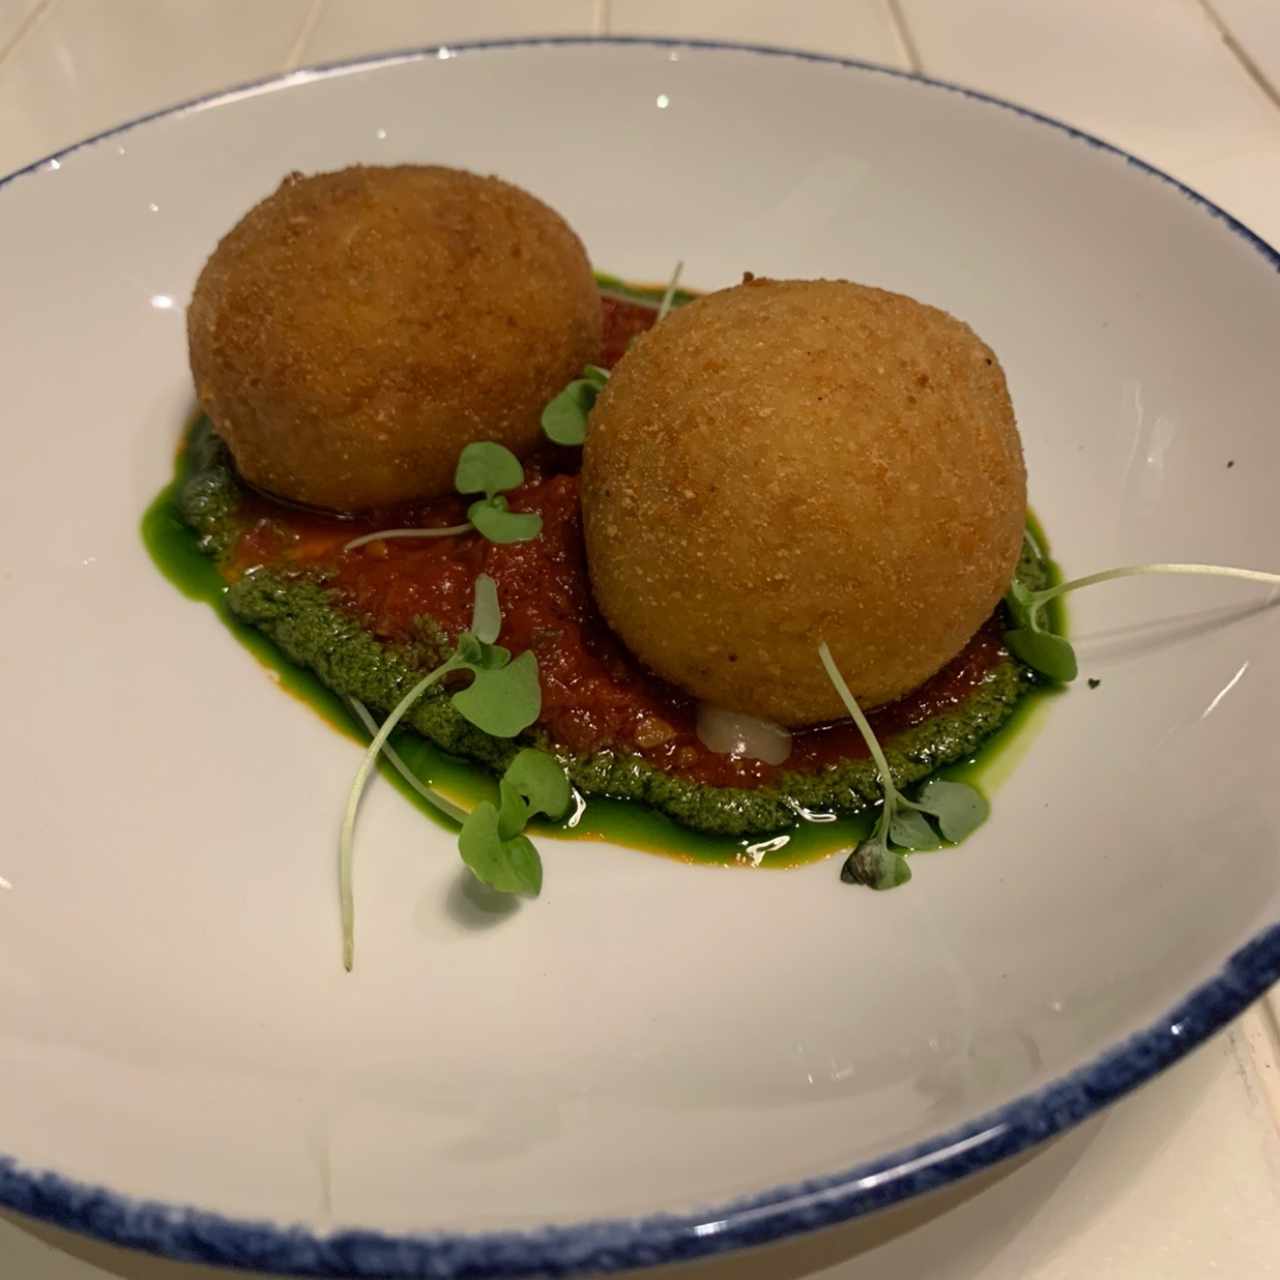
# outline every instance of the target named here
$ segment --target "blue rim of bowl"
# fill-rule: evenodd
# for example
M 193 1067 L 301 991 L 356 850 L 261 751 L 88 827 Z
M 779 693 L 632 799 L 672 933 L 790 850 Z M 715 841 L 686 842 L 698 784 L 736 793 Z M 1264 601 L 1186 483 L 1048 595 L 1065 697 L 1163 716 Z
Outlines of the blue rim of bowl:
M 755 1246 L 859 1217 L 988 1168 L 1070 1129 L 1170 1066 L 1221 1028 L 1280 979 L 1279 923 L 1265 928 L 1229 957 L 1219 972 L 1156 1022 L 1065 1077 L 937 1137 L 840 1172 L 773 1189 L 695 1213 L 599 1220 L 520 1231 L 395 1234 L 364 1230 L 342 1230 L 320 1235 L 301 1227 L 234 1219 L 190 1207 L 140 1200 L 47 1171 L 31 1170 L 0 1154 L 0 1206 L 56 1226 L 172 1259 L 287 1275 L 448 1280 L 604 1273 L 687 1261 Z M 1280 253 L 1220 207 L 1171 176 L 1111 144 L 1042 113 L 966 87 L 878 64 L 786 48 L 715 40 L 653 37 L 535 36 L 440 45 L 332 62 L 205 95 L 107 129 L 0 178 L 0 189 L 22 175 L 57 166 L 74 151 L 158 119 L 234 100 L 250 92 L 283 89 L 331 74 L 490 50 L 556 46 L 687 48 L 794 59 L 908 80 L 1009 110 L 1118 157 L 1174 188 L 1252 246 L 1274 270 L 1280 271 Z

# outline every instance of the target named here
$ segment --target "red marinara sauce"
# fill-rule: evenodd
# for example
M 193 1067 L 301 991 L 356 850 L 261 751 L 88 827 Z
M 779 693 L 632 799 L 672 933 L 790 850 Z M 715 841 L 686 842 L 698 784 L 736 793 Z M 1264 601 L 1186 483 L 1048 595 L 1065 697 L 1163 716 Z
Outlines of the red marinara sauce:
M 582 536 L 575 451 L 550 447 L 525 464 L 525 485 L 508 495 L 511 510 L 540 512 L 543 533 L 531 542 L 497 546 L 473 533 L 430 539 L 388 539 L 344 553 L 343 545 L 360 534 L 388 528 L 447 527 L 465 522 L 467 499 L 455 496 L 349 519 L 300 510 L 254 495 L 245 500 L 246 525 L 227 567 L 232 576 L 261 565 L 281 570 L 326 570 L 337 601 L 378 637 L 392 643 L 411 637 L 416 618 L 426 614 L 452 638 L 470 623 L 475 576 L 484 571 L 495 579 L 503 615 L 502 644 L 517 654 L 530 648 L 537 654 L 542 690 L 541 728 L 567 753 L 587 754 L 606 749 L 638 755 L 667 772 L 704 784 L 750 788 L 774 781 L 781 770 L 808 772 L 869 753 L 849 720 L 795 732 L 791 756 L 782 768 L 711 752 L 696 736 L 696 702 L 647 671 L 631 656 L 601 618 L 590 591 Z M 1006 656 L 999 627 L 993 618 L 945 669 L 907 697 L 870 714 L 876 733 L 883 738 L 959 706 Z M 604 364 L 613 365 L 634 337 L 654 324 L 657 308 L 604 294 Z

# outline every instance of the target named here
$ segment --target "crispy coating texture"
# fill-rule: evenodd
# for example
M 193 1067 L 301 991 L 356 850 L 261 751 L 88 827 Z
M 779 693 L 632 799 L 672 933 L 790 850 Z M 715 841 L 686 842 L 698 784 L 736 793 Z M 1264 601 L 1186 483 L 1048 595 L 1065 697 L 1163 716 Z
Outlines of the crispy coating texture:
M 496 440 L 523 455 L 540 441 L 539 415 L 547 400 L 599 353 L 602 314 L 590 264 L 579 239 L 559 215 L 527 192 L 497 179 L 437 166 L 357 167 L 311 176 L 291 175 L 222 239 L 200 275 L 188 312 L 189 354 L 199 400 L 250 484 L 291 501 L 338 510 L 356 510 L 449 493 L 459 451 L 471 440 Z
M 660 675 L 700 699 L 798 727 L 846 715 L 820 663 L 816 646 L 825 638 L 855 695 L 867 707 L 889 702 L 915 688 L 955 656 L 996 606 L 1013 576 L 1026 515 L 1026 477 L 1020 441 L 1003 373 L 992 351 L 962 321 L 904 296 L 843 281 L 751 281 L 684 306 L 636 343 L 618 365 L 591 416 L 581 475 L 584 527 L 591 582 L 604 616 L 636 655 Z

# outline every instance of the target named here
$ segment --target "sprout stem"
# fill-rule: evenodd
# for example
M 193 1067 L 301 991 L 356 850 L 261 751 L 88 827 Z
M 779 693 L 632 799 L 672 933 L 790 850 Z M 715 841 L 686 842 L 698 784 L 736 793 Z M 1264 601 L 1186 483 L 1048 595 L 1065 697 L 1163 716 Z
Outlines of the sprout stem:
M 381 530 L 363 535 L 346 543 L 343 548 L 343 552 L 349 552 L 359 547 L 376 541 L 406 538 L 434 538 L 458 535 L 473 531 L 474 525 L 469 521 L 462 524 L 438 528 L 413 528 Z
M 835 663 L 825 639 L 819 645 L 819 655 L 828 676 L 867 745 L 879 772 L 886 810 L 900 798 L 893 782 L 887 760 L 873 730 Z
M 1085 587 L 1120 578 L 1143 575 L 1190 575 L 1226 577 L 1280 586 L 1280 574 L 1243 568 L 1202 564 L 1172 563 L 1154 563 L 1121 567 L 1099 572 L 1058 584 L 1033 594 L 1030 609 L 1032 616 L 1036 615 L 1044 604 L 1062 595 Z
M 444 815 L 456 822 L 463 823 L 469 812 L 457 805 L 438 792 L 424 784 L 387 740 L 383 745 L 382 754 L 414 791 Z M 363 703 L 354 698 L 348 698 L 351 706 L 372 738 L 378 731 L 378 724 Z
M 352 879 L 353 842 L 355 823 L 360 801 L 377 758 L 394 728 L 424 693 L 457 665 L 451 657 L 413 686 L 382 723 L 371 741 L 351 787 L 340 833 L 339 856 L 340 899 L 343 937 L 343 965 L 348 972 L 353 968 L 354 938 L 354 903 Z
M 658 324 L 665 319 L 673 305 L 678 285 L 684 266 L 683 261 L 678 261 L 666 290 L 659 306 L 657 320 Z

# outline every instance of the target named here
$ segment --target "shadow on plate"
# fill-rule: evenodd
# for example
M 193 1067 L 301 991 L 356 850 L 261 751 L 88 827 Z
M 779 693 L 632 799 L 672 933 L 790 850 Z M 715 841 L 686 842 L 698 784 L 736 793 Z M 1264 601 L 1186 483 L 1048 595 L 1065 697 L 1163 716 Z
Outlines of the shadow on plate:
M 445 915 L 454 924 L 467 931 L 483 931 L 495 927 L 519 911 L 523 900 L 516 895 L 499 893 L 483 885 L 467 868 L 460 868 L 449 884 L 443 903 Z M 424 894 L 414 917 L 426 934 L 433 935 L 440 929 L 440 901 L 433 892 Z
M 1143 656 L 1171 648 L 1204 635 L 1210 634 L 1280 608 L 1280 594 L 1252 604 L 1224 607 L 1150 620 L 1122 627 L 1084 633 L 1073 637 L 1073 643 L 1082 661 L 1113 661 Z

